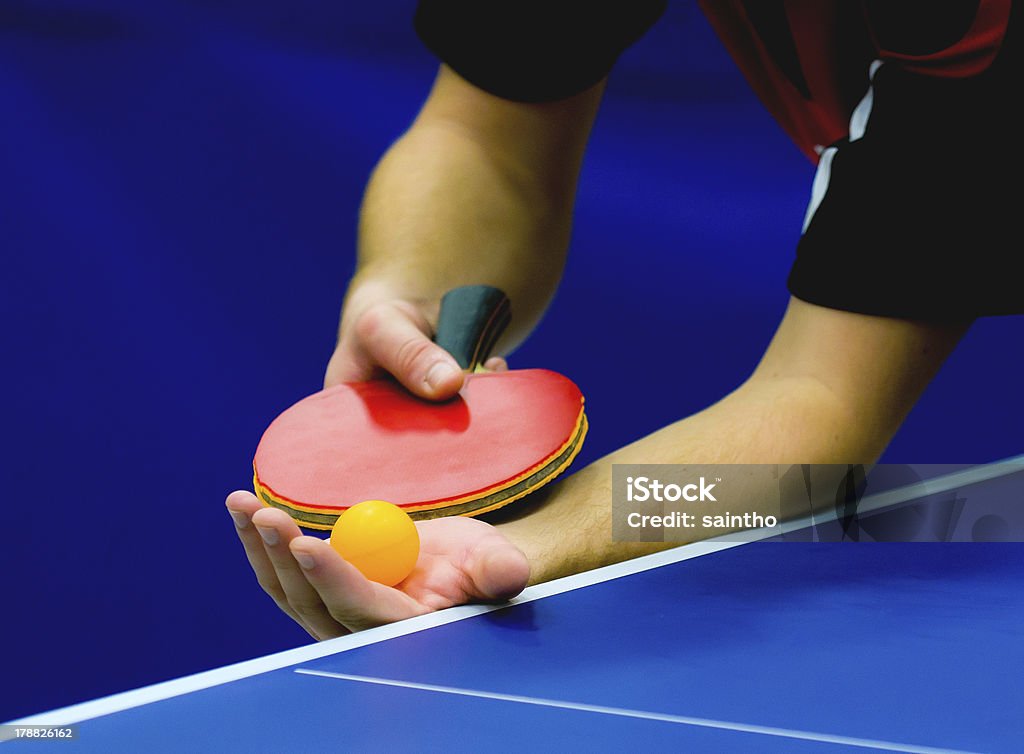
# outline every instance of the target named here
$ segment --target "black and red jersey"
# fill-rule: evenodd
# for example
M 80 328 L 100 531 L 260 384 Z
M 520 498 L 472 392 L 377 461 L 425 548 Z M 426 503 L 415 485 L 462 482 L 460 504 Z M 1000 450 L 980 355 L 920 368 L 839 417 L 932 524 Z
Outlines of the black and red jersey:
M 788 286 L 794 296 L 824 306 L 875 315 L 923 319 L 962 319 L 991 314 L 1024 313 L 1024 288 L 1016 273 L 1022 259 L 1018 235 L 1016 179 L 1020 174 L 1020 79 L 1016 57 L 1019 20 L 1008 0 L 698 0 L 705 15 L 763 103 L 818 169 Z M 469 82 L 498 96 L 519 101 L 554 101 L 580 92 L 606 78 L 621 53 L 655 23 L 665 9 L 665 0 L 631 0 L 627 2 L 420 0 L 415 19 L 416 30 L 427 47 Z
M 922 76 L 964 80 L 982 74 L 993 64 L 1003 44 L 1009 23 L 1011 0 L 945 0 L 941 2 L 886 0 L 855 2 L 836 0 L 701 0 L 700 4 L 707 18 L 761 100 L 798 146 L 814 160 L 823 147 L 846 137 L 853 112 L 864 96 L 871 67 L 876 61 Z

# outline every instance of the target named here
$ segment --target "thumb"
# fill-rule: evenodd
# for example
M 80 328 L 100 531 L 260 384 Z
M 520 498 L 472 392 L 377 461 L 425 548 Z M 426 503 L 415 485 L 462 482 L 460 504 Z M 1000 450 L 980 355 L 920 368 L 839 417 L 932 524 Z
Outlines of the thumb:
M 509 599 L 520 593 L 527 585 L 530 574 L 530 565 L 524 553 L 503 537 L 493 537 L 481 541 L 474 549 L 473 553 L 465 565 L 466 573 L 473 585 L 476 598 L 488 601 L 501 601 Z
M 366 310 L 355 323 L 355 334 L 359 348 L 367 357 L 370 363 L 377 365 L 391 374 L 409 390 L 420 397 L 435 400 L 450 399 L 462 386 L 465 375 L 453 356 L 432 341 L 428 335 L 429 326 L 416 309 L 404 301 L 380 303 Z

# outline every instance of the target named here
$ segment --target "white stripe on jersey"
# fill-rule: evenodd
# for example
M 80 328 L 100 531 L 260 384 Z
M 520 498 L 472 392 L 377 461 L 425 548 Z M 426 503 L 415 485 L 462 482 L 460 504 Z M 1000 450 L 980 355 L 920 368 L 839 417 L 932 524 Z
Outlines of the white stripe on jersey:
M 837 151 L 836 147 L 832 146 L 821 151 L 817 168 L 812 187 L 811 198 L 806 212 L 801 235 L 806 232 L 818 207 L 826 194 L 829 184 L 832 161 Z M 852 113 L 849 126 L 849 142 L 857 141 L 863 137 L 871 114 L 873 103 L 873 87 L 871 83 L 882 64 L 881 60 L 876 60 L 871 63 L 869 70 L 869 86 L 867 92 Z

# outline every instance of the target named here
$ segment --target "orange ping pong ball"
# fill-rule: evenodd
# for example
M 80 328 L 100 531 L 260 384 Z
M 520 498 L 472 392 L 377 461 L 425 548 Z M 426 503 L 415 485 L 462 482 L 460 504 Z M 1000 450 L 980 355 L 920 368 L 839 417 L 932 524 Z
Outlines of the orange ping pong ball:
M 330 538 L 330 544 L 342 557 L 358 569 L 367 579 L 389 586 L 394 586 L 406 578 L 415 566 L 419 552 L 419 537 L 414 521 L 399 507 L 386 501 L 368 500 L 354 505 L 343 512 L 336 520 Z

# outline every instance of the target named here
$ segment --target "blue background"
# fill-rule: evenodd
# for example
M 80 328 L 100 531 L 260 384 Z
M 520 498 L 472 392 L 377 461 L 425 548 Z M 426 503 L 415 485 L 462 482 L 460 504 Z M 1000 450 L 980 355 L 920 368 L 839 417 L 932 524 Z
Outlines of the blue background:
M 227 491 L 250 486 L 251 456 L 262 430 L 279 411 L 320 386 L 354 252 L 355 220 L 363 186 L 376 160 L 416 115 L 437 66 L 410 30 L 412 3 L 361 4 L 322 1 L 6 0 L 0 7 L 0 301 L 3 318 L 3 509 L 0 721 L 303 644 L 309 639 L 271 604 L 255 583 L 222 504 Z M 764 112 L 694 6 L 675 2 L 661 22 L 624 56 L 613 75 L 584 166 L 570 263 L 559 296 L 534 337 L 513 356 L 514 367 L 545 365 L 570 375 L 586 394 L 592 430 L 576 467 L 718 399 L 748 376 L 787 303 L 785 282 L 814 170 Z M 883 459 L 894 463 L 982 462 L 1020 453 L 1020 318 L 979 321 L 923 398 Z

